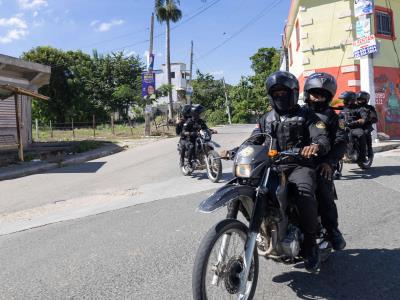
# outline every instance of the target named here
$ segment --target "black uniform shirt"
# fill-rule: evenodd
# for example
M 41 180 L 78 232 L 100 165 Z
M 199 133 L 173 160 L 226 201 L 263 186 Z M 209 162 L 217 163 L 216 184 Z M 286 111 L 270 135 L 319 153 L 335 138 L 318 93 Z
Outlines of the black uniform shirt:
M 273 110 L 265 114 L 258 122 L 256 130 L 253 131 L 254 134 L 260 132 L 269 134 L 277 141 L 277 150 L 280 151 L 288 150 L 292 148 L 302 148 L 313 143 L 319 145 L 319 155 L 326 155 L 330 149 L 330 142 L 328 138 L 328 133 L 326 129 L 326 125 L 318 118 L 314 112 L 306 107 L 301 107 L 297 105 L 292 111 L 292 112 L 285 116 L 281 116 Z

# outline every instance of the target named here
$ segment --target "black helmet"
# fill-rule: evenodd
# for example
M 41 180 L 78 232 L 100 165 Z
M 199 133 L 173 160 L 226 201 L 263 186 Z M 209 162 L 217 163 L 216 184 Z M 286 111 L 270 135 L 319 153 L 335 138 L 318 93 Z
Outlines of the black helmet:
M 368 103 L 370 99 L 370 95 L 369 93 L 364 91 L 359 91 L 361 92 L 357 93 L 357 100 L 363 104 L 367 104 Z
M 185 117 L 189 117 L 191 113 L 192 106 L 189 104 L 187 104 L 183 106 L 181 110 L 182 115 Z
M 355 102 L 357 99 L 357 94 L 351 91 L 344 91 L 339 97 L 339 99 L 342 99 L 345 106 L 347 106 L 353 102 Z
M 286 113 L 295 107 L 298 101 L 299 95 L 299 83 L 296 77 L 292 74 L 288 72 L 284 71 L 277 71 L 269 76 L 266 81 L 266 89 L 268 94 L 271 98 L 271 104 L 274 109 L 279 113 Z M 272 97 L 273 92 L 278 90 L 286 90 L 288 93 L 288 95 L 283 97 Z
M 315 73 L 309 76 L 306 81 L 304 87 L 304 94 L 305 102 L 309 101 L 310 93 L 313 90 L 317 91 L 321 94 L 326 97 L 328 103 L 330 103 L 335 95 L 337 90 L 337 83 L 335 78 L 331 75 L 327 73 L 319 72 L 320 73 Z
M 205 107 L 203 105 L 199 104 L 194 104 L 196 105 L 193 105 L 191 110 L 193 118 L 194 117 L 199 117 L 201 113 L 203 113 L 205 111 Z

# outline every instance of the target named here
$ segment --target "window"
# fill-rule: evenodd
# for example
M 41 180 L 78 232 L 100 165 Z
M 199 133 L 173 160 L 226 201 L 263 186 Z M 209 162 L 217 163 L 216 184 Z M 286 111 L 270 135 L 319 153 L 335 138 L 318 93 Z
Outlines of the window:
M 296 24 L 296 40 L 297 42 L 296 51 L 298 51 L 300 46 L 300 31 L 299 22 L 297 19 Z
M 171 72 L 170 75 L 171 80 L 172 79 L 175 78 L 175 72 Z
M 376 36 L 380 38 L 391 39 L 395 39 L 394 28 L 393 11 L 385 7 L 381 7 L 377 6 L 375 9 L 375 30 Z

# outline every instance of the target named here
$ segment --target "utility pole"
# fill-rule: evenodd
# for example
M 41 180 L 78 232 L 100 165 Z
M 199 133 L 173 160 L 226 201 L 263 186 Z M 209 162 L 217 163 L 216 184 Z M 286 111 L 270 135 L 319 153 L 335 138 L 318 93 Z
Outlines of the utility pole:
M 226 111 L 228 115 L 228 120 L 229 124 L 232 124 L 231 120 L 230 105 L 228 98 L 224 77 L 222 78 L 224 89 L 225 98 L 226 102 L 225 103 L 226 107 Z
M 375 94 L 374 73 L 373 58 L 373 53 L 365 56 L 360 57 L 360 86 L 361 90 L 366 91 L 370 94 L 370 99 L 369 104 L 375 107 L 376 103 Z M 369 23 L 370 28 L 368 28 L 369 34 L 371 34 L 371 14 L 368 15 L 360 16 L 359 19 L 364 20 Z M 377 135 L 377 128 L 375 123 L 374 126 L 374 130 L 372 133 L 372 138 L 375 142 L 379 142 Z
M 154 13 L 152 13 L 151 17 L 150 36 L 150 42 L 148 58 L 148 64 L 147 69 L 148 73 L 149 73 L 153 74 L 152 65 L 151 58 L 152 60 L 153 46 L 154 24 Z M 151 104 L 150 104 L 146 100 L 145 113 L 145 136 L 150 136 L 151 134 L 150 118 L 150 114 L 149 105 L 151 108 Z M 146 96 L 149 97 L 149 96 L 150 95 Z
M 191 45 L 190 60 L 190 70 L 188 86 L 189 90 L 188 90 L 189 92 L 187 96 L 188 100 L 188 102 L 187 103 L 191 105 L 191 93 L 193 92 L 191 84 L 192 83 L 192 79 L 193 61 L 193 41 L 191 41 Z

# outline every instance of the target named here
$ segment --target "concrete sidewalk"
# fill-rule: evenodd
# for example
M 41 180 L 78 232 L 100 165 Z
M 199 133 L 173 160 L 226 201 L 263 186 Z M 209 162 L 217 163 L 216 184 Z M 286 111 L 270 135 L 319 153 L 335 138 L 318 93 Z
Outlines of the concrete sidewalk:
M 110 144 L 100 147 L 100 148 L 83 153 L 75 155 L 56 163 L 42 162 L 29 162 L 0 168 L 0 181 L 7 180 L 44 172 L 53 169 L 82 163 L 117 153 L 131 147 L 139 146 L 151 142 L 158 140 L 158 137 L 153 139 L 147 139 L 136 141 L 125 141 L 118 144 Z M 375 153 L 392 150 L 400 147 L 400 141 L 385 141 L 378 143 L 374 143 L 373 148 Z

